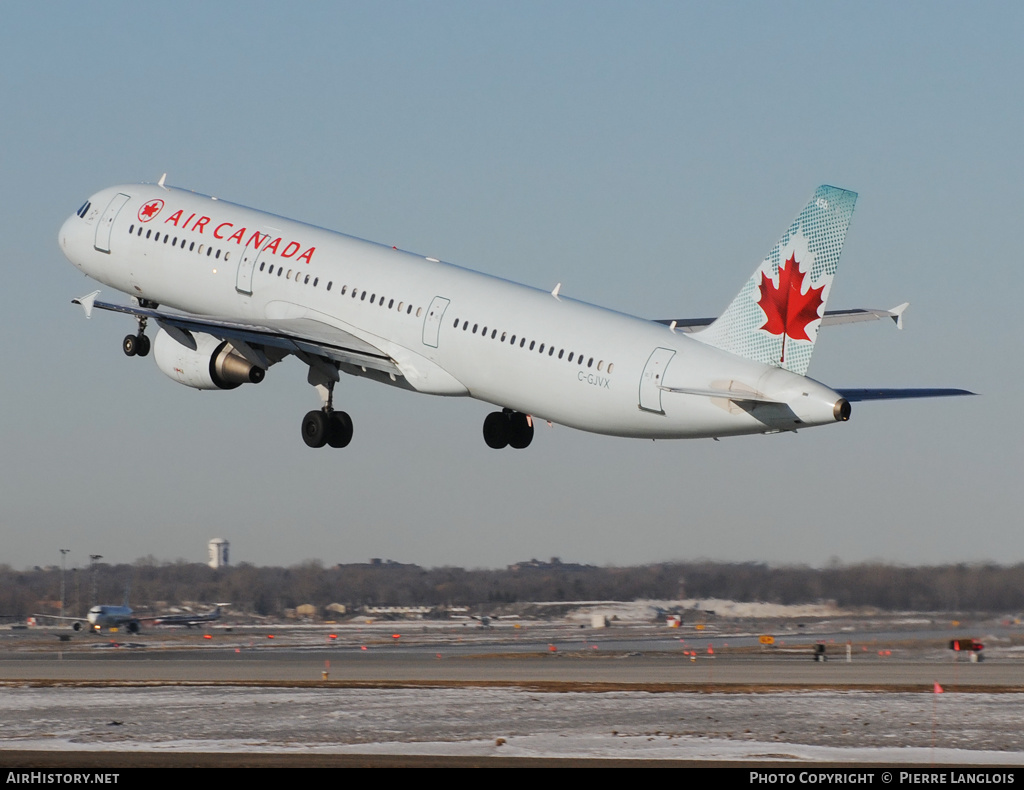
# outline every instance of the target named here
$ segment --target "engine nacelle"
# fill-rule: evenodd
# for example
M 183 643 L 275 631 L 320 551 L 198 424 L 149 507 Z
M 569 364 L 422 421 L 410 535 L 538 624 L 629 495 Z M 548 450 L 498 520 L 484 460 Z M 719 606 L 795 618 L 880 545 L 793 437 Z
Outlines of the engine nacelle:
M 233 389 L 244 383 L 259 383 L 265 376 L 265 370 L 249 362 L 232 347 L 230 343 L 204 333 L 191 333 L 196 343 L 194 350 L 180 343 L 161 328 L 154 339 L 153 344 L 154 358 L 159 369 L 172 379 L 187 386 L 203 390 L 224 390 Z

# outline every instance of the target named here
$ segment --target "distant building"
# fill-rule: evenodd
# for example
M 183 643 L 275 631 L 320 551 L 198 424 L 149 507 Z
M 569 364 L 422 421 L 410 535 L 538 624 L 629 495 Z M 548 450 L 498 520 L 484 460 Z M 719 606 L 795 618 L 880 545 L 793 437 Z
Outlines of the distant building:
M 310 620 L 315 618 L 317 613 L 316 607 L 312 604 L 305 604 L 297 606 L 293 609 L 285 610 L 288 617 L 297 619 Z
M 386 618 L 405 617 L 417 619 L 422 619 L 432 611 L 432 607 L 426 606 L 368 606 L 362 608 L 365 614 L 378 616 Z
M 221 538 L 216 538 L 209 541 L 208 545 L 209 559 L 208 563 L 211 568 L 219 568 L 229 566 L 229 542 Z

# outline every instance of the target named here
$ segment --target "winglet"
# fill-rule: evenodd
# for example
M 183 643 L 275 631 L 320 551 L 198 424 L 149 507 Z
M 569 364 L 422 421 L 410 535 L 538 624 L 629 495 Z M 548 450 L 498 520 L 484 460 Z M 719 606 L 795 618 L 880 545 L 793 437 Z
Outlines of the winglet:
M 87 319 L 91 318 L 91 315 L 96 298 L 100 293 L 99 289 L 87 295 L 72 300 L 72 303 L 82 306 Z
M 551 292 L 551 295 L 557 299 L 559 299 L 559 294 L 561 286 L 561 282 L 559 282 Z
M 910 302 L 905 302 L 889 310 L 890 316 L 899 330 L 903 330 L 903 314 L 909 306 Z
M 165 181 L 167 174 L 168 173 L 164 173 L 161 177 L 158 182 L 158 186 L 164 189 L 168 189 L 165 186 Z

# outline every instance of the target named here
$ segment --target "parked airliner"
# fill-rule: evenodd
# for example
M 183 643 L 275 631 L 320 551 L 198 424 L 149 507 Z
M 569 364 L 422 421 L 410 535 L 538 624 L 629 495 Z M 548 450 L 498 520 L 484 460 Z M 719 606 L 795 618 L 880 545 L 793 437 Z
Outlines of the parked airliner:
M 153 625 L 166 626 L 183 626 L 190 629 L 208 623 L 214 622 L 220 619 L 223 607 L 231 606 L 229 603 L 217 603 L 210 611 L 203 613 L 183 613 L 159 616 L 152 619 Z
M 87 627 L 91 631 L 99 632 L 103 629 L 123 628 L 130 633 L 139 633 L 142 623 L 165 626 L 183 626 L 191 628 L 219 620 L 222 612 L 222 608 L 231 605 L 226 603 L 218 603 L 209 612 L 197 614 L 172 614 L 139 618 L 128 604 L 128 597 L 126 593 L 124 604 L 120 605 L 96 605 L 90 608 L 85 619 L 72 617 L 62 617 L 41 614 L 33 615 L 36 620 L 51 620 L 70 621 L 74 631 L 80 631 Z
M 224 390 L 262 381 L 269 368 L 291 354 L 308 366 L 307 380 L 320 394 L 323 407 L 304 415 L 300 433 L 309 447 L 348 446 L 354 432 L 349 414 L 334 409 L 334 386 L 343 372 L 424 394 L 471 397 L 499 407 L 485 418 L 483 432 L 487 446 L 525 448 L 531 443 L 536 419 L 606 435 L 659 439 L 778 433 L 849 420 L 850 401 L 969 394 L 953 389 L 835 390 L 805 376 L 820 326 L 889 316 L 902 327 L 902 309 L 824 312 L 857 194 L 821 185 L 719 319 L 653 321 L 580 302 L 561 294 L 560 284 L 549 292 L 472 271 L 429 257 L 370 242 L 164 184 L 117 185 L 93 194 L 58 232 L 64 256 L 89 277 L 130 296 L 130 305 L 98 301 L 99 290 L 75 300 L 90 317 L 95 308 L 134 316 L 138 331 L 123 338 L 127 356 L 145 356 L 150 352 L 149 321 L 159 325 L 151 346 L 159 370 L 187 387 Z

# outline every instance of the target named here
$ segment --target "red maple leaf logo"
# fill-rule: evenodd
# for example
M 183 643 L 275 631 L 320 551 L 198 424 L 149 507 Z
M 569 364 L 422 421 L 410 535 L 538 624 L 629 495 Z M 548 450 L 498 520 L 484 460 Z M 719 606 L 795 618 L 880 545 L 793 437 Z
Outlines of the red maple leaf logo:
M 162 208 L 165 202 L 159 198 L 148 203 L 141 207 L 138 213 L 138 217 L 141 222 L 146 222 L 152 219 Z
M 779 361 L 784 361 L 785 336 L 798 340 L 811 340 L 806 330 L 809 323 L 821 317 L 819 312 L 824 303 L 821 295 L 825 287 L 809 288 L 805 294 L 801 292 L 804 282 L 805 274 L 800 271 L 794 252 L 779 268 L 779 283 L 777 287 L 766 274 L 762 271 L 761 296 L 758 302 L 766 317 L 766 323 L 760 328 L 774 335 L 783 335 L 783 355 Z

